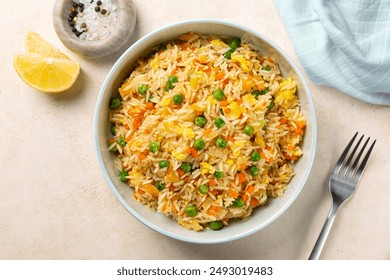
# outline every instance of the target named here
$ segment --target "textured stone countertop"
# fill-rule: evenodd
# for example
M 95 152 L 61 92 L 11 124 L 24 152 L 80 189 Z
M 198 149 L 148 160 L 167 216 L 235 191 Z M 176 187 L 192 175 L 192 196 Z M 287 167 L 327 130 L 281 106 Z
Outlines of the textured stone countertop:
M 215 245 L 194 245 L 170 239 L 150 229 L 131 216 L 119 203 L 106 185 L 97 162 L 93 134 L 93 118 L 99 90 L 107 73 L 120 54 L 100 60 L 86 59 L 78 56 L 64 47 L 56 35 L 51 17 L 54 0 L 46 1 L 7 1 L 7 19 L 0 21 L 1 36 L 0 51 L 0 115 L 1 123 L 0 152 L 0 259 L 307 259 L 325 220 L 330 206 L 327 184 L 328 173 L 346 144 L 357 130 L 379 140 L 356 193 L 339 212 L 322 254 L 322 259 L 390 259 L 390 125 L 390 108 L 366 104 L 331 88 L 315 85 L 308 79 L 316 107 L 318 123 L 318 147 L 312 172 L 301 194 L 292 205 L 278 220 L 261 231 L 243 239 L 228 243 Z M 162 26 L 182 20 L 203 18 L 222 19 L 248 26 L 267 36 L 284 48 L 302 70 L 289 38 L 272 1 L 238 0 L 192 1 L 166 0 L 135 0 L 138 19 L 132 42 Z M 73 59 L 80 62 L 82 71 L 74 87 L 62 94 L 50 95 L 34 91 L 22 82 L 12 67 L 15 53 L 24 53 L 24 36 L 30 29 L 37 32 Z

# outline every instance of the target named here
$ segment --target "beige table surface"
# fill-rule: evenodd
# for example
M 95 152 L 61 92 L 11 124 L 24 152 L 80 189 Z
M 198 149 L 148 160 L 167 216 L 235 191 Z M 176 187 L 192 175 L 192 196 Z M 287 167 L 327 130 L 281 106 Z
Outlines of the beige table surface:
M 119 203 L 106 185 L 98 165 L 94 147 L 93 118 L 99 90 L 107 73 L 119 55 L 101 60 L 83 59 L 65 48 L 56 36 L 52 23 L 51 13 L 54 0 L 7 1 L 0 0 L 3 8 L 3 17 L 0 23 L 1 36 L 0 47 L 0 117 L 1 121 L 0 156 L 0 259 L 307 259 L 320 231 L 331 204 L 327 189 L 327 175 L 342 149 L 355 132 L 360 131 L 379 140 L 371 158 L 356 195 L 340 210 L 322 255 L 322 259 L 390 259 L 390 108 L 366 104 L 331 88 L 315 85 L 308 79 L 316 107 L 318 122 L 318 148 L 312 172 L 301 194 L 289 209 L 275 222 L 263 230 L 246 238 L 229 243 L 214 245 L 195 245 L 177 241 L 153 231 L 131 216 Z M 182 20 L 202 18 L 222 19 L 245 25 L 262 33 L 284 48 L 302 70 L 285 28 L 272 1 L 202 0 L 181 1 L 177 0 L 134 0 L 139 15 L 133 41 L 162 26 Z M 37 32 L 72 58 L 80 62 L 82 69 L 79 79 L 72 89 L 62 94 L 52 95 L 36 92 L 24 84 L 13 69 L 13 54 L 24 52 L 24 36 L 30 29 Z

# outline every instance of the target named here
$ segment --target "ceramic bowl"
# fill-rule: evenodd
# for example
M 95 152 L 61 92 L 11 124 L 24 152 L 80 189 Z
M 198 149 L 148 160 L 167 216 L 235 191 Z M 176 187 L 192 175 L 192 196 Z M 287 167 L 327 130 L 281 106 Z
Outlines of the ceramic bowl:
M 110 189 L 122 205 L 135 217 L 140 221 L 151 228 L 167 236 L 187 242 L 203 244 L 222 243 L 245 237 L 262 229 L 273 222 L 285 212 L 301 192 L 310 172 L 315 154 L 317 133 L 315 111 L 310 91 L 300 71 L 284 51 L 270 40 L 258 32 L 237 24 L 227 22 L 211 20 L 193 20 L 178 23 L 161 28 L 147 35 L 139 40 L 126 51 L 113 66 L 105 80 L 100 92 L 97 103 L 94 122 L 95 141 L 98 160 L 104 177 Z M 191 31 L 199 33 L 223 35 L 231 37 L 245 37 L 262 50 L 263 54 L 273 56 L 279 64 L 283 76 L 294 78 L 297 84 L 299 97 L 302 110 L 307 120 L 307 126 L 302 145 L 304 155 L 293 165 L 296 173 L 282 198 L 268 200 L 267 204 L 254 211 L 250 219 L 236 221 L 219 231 L 206 230 L 201 232 L 197 232 L 185 229 L 172 219 L 160 213 L 151 211 L 136 201 L 133 197 L 133 189 L 119 180 L 117 175 L 118 171 L 115 165 L 115 156 L 108 151 L 107 140 L 110 134 L 109 129 L 110 125 L 108 117 L 109 113 L 109 102 L 111 97 L 117 95 L 120 86 L 124 79 L 128 77 L 137 58 L 149 54 L 152 48 L 159 44 L 176 38 L 180 35 Z
M 69 24 L 68 20 L 72 5 L 72 1 L 68 0 L 58 0 L 54 3 L 52 18 L 54 27 L 58 37 L 67 48 L 81 56 L 92 58 L 104 57 L 112 55 L 128 44 L 133 33 L 136 23 L 136 10 L 132 0 L 114 0 L 110 1 L 117 7 L 117 22 L 114 31 L 109 35 L 100 40 L 86 40 L 76 36 Z

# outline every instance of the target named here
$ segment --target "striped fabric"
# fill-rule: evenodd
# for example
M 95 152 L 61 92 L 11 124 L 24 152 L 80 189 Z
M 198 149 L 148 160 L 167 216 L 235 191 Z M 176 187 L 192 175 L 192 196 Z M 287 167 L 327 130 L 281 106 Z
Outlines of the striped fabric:
M 307 73 L 314 83 L 333 87 L 349 95 L 373 104 L 390 105 L 390 0 L 274 0 L 275 4 L 285 25 L 293 44 L 295 51 Z

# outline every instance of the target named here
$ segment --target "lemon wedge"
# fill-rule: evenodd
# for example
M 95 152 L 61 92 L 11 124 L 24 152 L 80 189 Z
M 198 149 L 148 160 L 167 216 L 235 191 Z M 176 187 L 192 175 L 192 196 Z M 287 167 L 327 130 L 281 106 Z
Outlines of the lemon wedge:
M 38 33 L 31 31 L 27 33 L 25 40 L 25 46 L 27 53 L 33 53 L 42 55 L 42 56 L 58 58 L 63 59 L 69 59 L 68 57 L 56 48 L 49 43 L 44 40 Z
M 80 69 L 79 64 L 68 59 L 63 59 L 52 57 L 47 57 L 37 54 L 28 54 L 24 55 L 16 55 L 14 61 L 14 67 L 19 75 L 26 84 L 39 91 L 50 93 L 55 93 L 64 91 L 70 88 L 74 83 L 79 75 Z
M 38 33 L 29 31 L 25 39 L 25 47 L 27 51 L 26 55 L 19 54 L 15 55 L 14 62 L 14 68 L 18 74 L 26 84 L 39 91 L 50 93 L 55 93 L 64 91 L 72 87 L 80 73 L 80 65 L 76 62 L 73 61 L 60 51 L 42 38 Z

